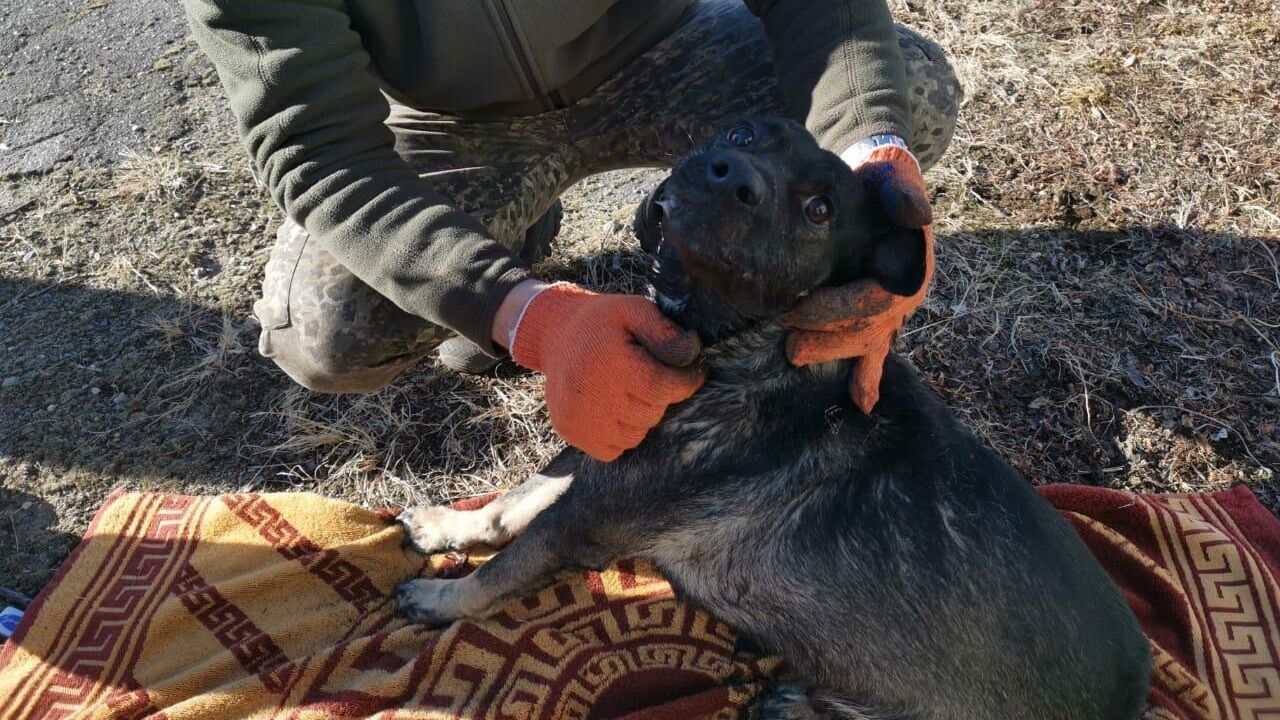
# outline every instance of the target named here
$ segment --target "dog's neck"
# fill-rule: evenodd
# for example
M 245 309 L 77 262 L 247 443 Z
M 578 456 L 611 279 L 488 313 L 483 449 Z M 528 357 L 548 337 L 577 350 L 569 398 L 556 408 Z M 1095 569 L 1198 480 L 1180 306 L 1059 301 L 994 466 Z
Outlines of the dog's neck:
M 703 360 L 716 382 L 741 387 L 774 387 L 795 382 L 811 387 L 814 382 L 835 388 L 835 394 L 847 400 L 845 388 L 851 363 L 847 360 L 800 368 L 791 365 L 786 356 L 786 328 L 778 322 L 780 314 L 754 315 L 744 313 L 731 301 L 713 289 L 699 286 L 691 281 L 678 260 L 669 259 L 665 262 L 656 259 L 649 274 L 651 296 L 665 315 L 683 328 L 697 333 L 704 347 Z
M 746 312 L 742 309 L 746 303 L 732 299 L 723 290 L 700 283 L 688 275 L 678 258 L 670 255 L 655 260 L 649 274 L 649 293 L 664 314 L 682 328 L 696 332 L 706 348 L 715 347 L 754 329 L 768 327 L 781 313 Z
M 768 323 L 770 318 L 746 316 L 734 310 L 730 304 L 699 293 L 694 293 L 677 298 L 670 297 L 655 288 L 651 292 L 653 298 L 665 315 L 684 329 L 696 332 L 704 347 L 715 347 L 749 330 Z

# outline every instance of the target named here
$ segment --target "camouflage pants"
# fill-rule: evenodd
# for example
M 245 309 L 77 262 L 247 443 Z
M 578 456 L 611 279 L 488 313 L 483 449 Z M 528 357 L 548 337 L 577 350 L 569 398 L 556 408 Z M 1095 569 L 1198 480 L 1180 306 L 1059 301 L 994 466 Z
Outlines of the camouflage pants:
M 478 121 L 424 112 L 393 104 L 387 123 L 396 137 L 396 151 L 440 192 L 486 225 L 499 241 L 518 252 L 525 233 L 572 184 L 589 175 L 625 167 L 669 167 L 700 141 L 740 117 L 751 114 L 786 114 L 761 22 L 739 0 L 700 0 L 670 35 L 572 107 L 531 117 Z M 253 308 L 262 326 L 259 349 L 302 385 L 323 392 L 370 392 L 385 385 L 447 338 L 448 331 L 400 309 L 353 275 L 291 220 L 281 227 L 266 270 L 262 296 Z M 926 169 L 938 160 L 951 140 L 962 89 L 938 46 L 910 29 L 899 27 L 899 42 L 906 59 L 914 138 L 913 149 Z

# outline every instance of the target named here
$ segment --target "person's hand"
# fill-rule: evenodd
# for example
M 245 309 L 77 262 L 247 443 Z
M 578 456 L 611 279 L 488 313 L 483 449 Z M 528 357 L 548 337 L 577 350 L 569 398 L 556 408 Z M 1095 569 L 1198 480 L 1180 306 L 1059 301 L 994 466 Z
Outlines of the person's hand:
M 694 366 L 702 350 L 696 334 L 683 330 L 662 315 L 653 302 L 638 296 L 597 294 L 570 284 L 556 284 L 540 290 L 524 307 L 511 336 L 510 355 L 518 364 L 546 375 L 546 399 L 552 425 L 565 441 L 599 460 L 609 462 L 641 443 L 650 430 L 658 424 L 669 406 L 687 400 L 702 386 L 706 374 Z
M 816 290 L 782 319 L 783 324 L 793 329 L 787 339 L 788 358 L 795 365 L 800 366 L 858 357 L 850 382 L 850 394 L 856 405 L 869 415 L 878 401 L 883 366 L 895 337 L 908 318 L 924 301 L 934 271 L 934 254 L 931 210 L 922 174 L 914 157 L 904 147 L 886 146 L 874 150 L 856 172 L 862 179 L 872 197 L 880 203 L 890 221 L 901 227 L 921 230 L 924 236 L 924 283 L 910 296 L 892 294 L 874 280 L 861 280 L 845 286 Z

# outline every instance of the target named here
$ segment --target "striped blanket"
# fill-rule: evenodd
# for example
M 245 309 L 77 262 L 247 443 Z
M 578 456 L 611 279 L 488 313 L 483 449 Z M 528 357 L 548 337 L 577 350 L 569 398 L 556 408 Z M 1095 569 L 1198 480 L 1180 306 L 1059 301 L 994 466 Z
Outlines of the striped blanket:
M 625 562 L 598 573 L 577 573 L 481 622 L 461 622 L 443 631 L 428 631 L 397 619 L 388 593 L 398 582 L 420 573 L 458 574 L 485 560 L 482 556 L 423 558 L 400 548 L 402 534 L 386 515 L 304 493 L 201 497 L 120 493 L 107 499 L 84 539 L 28 612 L 12 640 L 0 650 L 0 718 L 404 718 L 617 718 L 651 720 L 740 717 L 781 663 L 736 652 L 731 628 L 674 600 L 668 586 L 644 564 Z M 1120 584 L 1151 637 L 1157 660 L 1148 718 L 1280 719 L 1280 524 L 1242 487 L 1213 495 L 1136 496 L 1098 489 L 1062 486 L 1043 489 Z

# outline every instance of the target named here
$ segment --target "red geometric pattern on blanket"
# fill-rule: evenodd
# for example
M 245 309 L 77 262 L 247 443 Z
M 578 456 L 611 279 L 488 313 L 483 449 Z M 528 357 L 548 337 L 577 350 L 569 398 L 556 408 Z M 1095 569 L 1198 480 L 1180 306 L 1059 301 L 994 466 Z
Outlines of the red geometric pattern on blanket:
M 557 585 L 482 623 L 460 622 L 439 636 L 424 632 L 422 651 L 414 658 L 408 682 L 399 694 L 379 695 L 354 689 L 374 684 L 361 681 L 364 676 L 383 674 L 397 663 L 369 663 L 367 659 L 384 653 L 385 634 L 359 639 L 333 653 L 328 663 L 312 672 L 301 705 L 334 717 L 363 717 L 395 707 L 407 712 L 432 711 L 450 717 L 483 707 L 495 712 L 494 717 L 515 719 L 613 717 L 606 706 L 611 703 L 630 710 L 646 674 L 661 677 L 660 685 L 644 690 L 640 696 L 651 702 L 679 698 L 711 681 L 734 677 L 743 688 L 705 696 L 706 718 L 732 718 L 748 699 L 751 680 L 766 677 L 775 662 L 733 657 L 734 635 L 728 626 L 671 599 L 669 585 L 659 580 L 640 580 L 624 570 L 621 585 L 631 586 L 626 597 L 609 597 L 598 573 L 588 573 L 583 584 Z M 621 687 L 630 687 L 626 698 L 615 698 Z M 427 687 L 425 697 L 413 698 Z
M 1152 685 L 1162 689 L 1196 717 L 1218 717 L 1216 705 L 1208 689 L 1173 656 L 1157 643 L 1153 643 L 1153 670 Z
M 523 719 L 625 717 L 629 720 L 737 718 L 777 663 L 735 656 L 730 628 L 672 599 L 667 584 L 626 562 L 607 572 L 576 575 L 514 604 L 489 621 L 457 623 L 442 633 L 411 626 L 394 616 L 394 605 L 379 589 L 419 571 L 418 561 L 400 553 L 397 536 L 346 505 L 342 512 L 371 528 L 369 539 L 327 585 L 369 612 L 335 629 L 328 613 L 300 626 L 286 613 L 266 612 L 253 622 L 192 568 L 210 566 L 236 547 L 219 534 L 248 521 L 266 546 L 309 568 L 327 553 L 257 496 L 229 496 L 223 500 L 115 495 L 95 520 L 89 535 L 28 613 L 14 640 L 0 651 L 0 719 L 9 720 L 79 716 L 130 720 L 162 711 L 174 720 L 229 720 L 272 707 L 280 717 L 339 717 Z M 1065 515 L 1124 592 L 1153 643 L 1156 658 L 1148 720 L 1273 720 L 1280 717 L 1280 524 L 1244 488 L 1208 495 L 1142 497 L 1095 488 L 1053 487 L 1040 489 Z M 210 633 L 228 652 L 214 681 L 140 688 L 134 670 L 185 651 L 191 626 Z M 316 499 L 277 498 L 293 517 L 324 517 Z M 254 600 L 252 588 L 272 581 L 247 569 L 254 582 L 236 584 L 237 599 Z M 225 694 L 227 665 L 244 668 L 238 693 Z M 429 567 L 452 576 L 473 566 L 434 558 Z M 289 663 L 273 634 L 305 649 Z M 299 629 L 319 626 L 328 634 L 309 647 Z M 218 513 L 213 537 L 200 538 L 205 513 Z M 213 660 L 204 649 L 194 652 L 191 673 Z M 172 665 L 161 660 L 162 673 L 142 676 L 172 678 Z M 41 615 L 44 607 L 60 608 L 56 623 Z M 36 655 L 14 651 L 17 644 L 42 648 Z M 154 612 L 156 630 L 142 649 Z M 111 507 L 111 528 L 98 526 Z
M 199 503 L 197 498 L 178 496 L 157 497 L 149 516 L 139 513 L 147 523 L 139 532 L 140 538 L 132 548 L 118 555 L 115 574 L 102 574 L 110 582 L 92 597 L 83 598 L 93 605 L 61 629 L 68 630 L 66 642 L 52 653 L 41 673 L 27 679 L 29 685 L 36 688 L 38 694 L 28 698 L 21 697 L 22 685 L 9 698 L 15 705 L 21 703 L 32 717 L 56 720 L 74 715 L 81 708 L 90 704 L 108 687 L 134 685 L 131 662 L 120 662 L 119 653 L 133 645 L 132 657 L 135 661 L 147 628 L 147 621 L 168 591 L 173 568 L 185 559 L 196 542 L 187 532 Z
M 183 605 L 239 663 L 249 675 L 260 674 L 260 679 L 268 690 L 278 693 L 284 689 L 293 671 L 288 658 L 269 635 L 256 626 L 244 611 L 232 603 L 206 581 L 191 564 L 186 564 L 180 572 L 172 590 Z
M 278 510 L 257 494 L 222 495 L 221 500 L 243 521 L 252 527 L 285 558 L 298 561 L 314 575 L 327 584 L 344 600 L 363 613 L 373 604 L 386 598 L 363 572 L 353 564 L 341 558 L 335 550 L 322 548 L 304 535 L 283 517 Z
M 1160 709 L 1144 717 L 1189 720 L 1280 720 L 1280 526 L 1280 522 L 1263 508 L 1245 486 L 1213 494 L 1139 496 L 1096 488 L 1053 486 L 1041 491 L 1063 512 L 1126 595 L 1153 644 L 1152 702 Z
M 148 692 L 141 689 L 116 691 L 105 700 L 104 704 L 111 712 L 111 720 L 163 720 L 167 720 L 167 716 L 156 708 L 152 703 Z
M 1229 518 L 1216 503 L 1193 497 L 1171 497 L 1158 502 L 1172 512 L 1162 517 L 1167 549 L 1171 550 L 1169 563 L 1180 572 L 1201 620 L 1207 662 L 1199 666 L 1200 674 L 1210 682 L 1214 696 L 1234 698 L 1235 702 L 1220 709 L 1224 718 L 1280 718 L 1280 638 L 1276 616 L 1280 613 L 1280 593 L 1272 577 L 1256 572 L 1256 561 L 1234 535 Z M 1221 658 L 1217 669 L 1212 668 L 1214 658 Z

